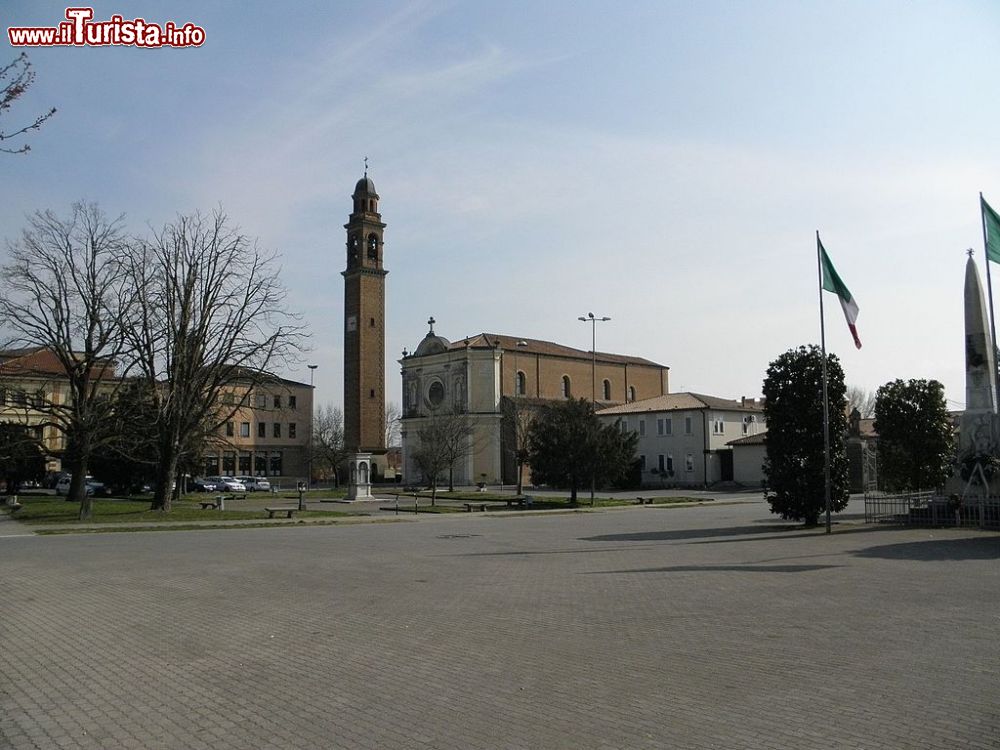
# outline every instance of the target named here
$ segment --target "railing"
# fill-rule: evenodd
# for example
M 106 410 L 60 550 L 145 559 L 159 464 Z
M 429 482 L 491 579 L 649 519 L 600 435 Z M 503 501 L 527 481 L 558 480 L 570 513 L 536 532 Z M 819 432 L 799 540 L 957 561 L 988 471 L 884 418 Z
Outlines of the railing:
M 948 497 L 928 491 L 894 493 L 872 492 L 865 493 L 865 523 L 892 523 L 902 525 L 929 526 L 952 526 L 994 529 L 1000 529 L 1000 496 L 980 497 L 966 497 L 964 501 L 956 504 Z

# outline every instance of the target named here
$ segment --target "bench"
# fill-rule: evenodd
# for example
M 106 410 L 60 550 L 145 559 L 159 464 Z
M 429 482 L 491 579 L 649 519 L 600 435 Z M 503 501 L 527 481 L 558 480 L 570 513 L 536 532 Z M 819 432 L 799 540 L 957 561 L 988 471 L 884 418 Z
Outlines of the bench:
M 202 510 L 209 509 L 215 509 L 219 508 L 219 503 L 216 501 L 202 501 L 198 504 L 200 504 Z
M 464 505 L 466 512 L 471 512 L 475 509 L 484 512 L 486 511 L 486 503 L 464 503 Z
M 283 506 L 281 507 L 267 507 L 263 509 L 268 513 L 268 519 L 273 519 L 276 513 L 285 513 L 287 518 L 292 518 L 294 513 L 300 510 L 294 506 Z
M 640 505 L 645 504 L 652 504 L 655 498 L 651 498 L 636 497 L 636 503 Z

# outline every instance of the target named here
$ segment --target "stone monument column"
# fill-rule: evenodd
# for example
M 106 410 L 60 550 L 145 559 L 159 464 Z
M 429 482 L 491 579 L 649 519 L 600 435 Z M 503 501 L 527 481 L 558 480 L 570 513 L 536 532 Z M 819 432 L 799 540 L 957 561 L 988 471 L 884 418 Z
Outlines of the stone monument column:
M 970 254 L 966 267 L 964 295 L 965 315 L 966 407 L 961 419 L 959 457 L 973 453 L 993 453 L 996 448 L 997 381 L 995 355 L 991 340 L 984 294 L 975 262 Z
M 374 499 L 371 493 L 371 477 L 372 457 L 371 453 L 355 453 L 348 456 L 348 487 L 345 499 L 349 501 L 368 500 Z

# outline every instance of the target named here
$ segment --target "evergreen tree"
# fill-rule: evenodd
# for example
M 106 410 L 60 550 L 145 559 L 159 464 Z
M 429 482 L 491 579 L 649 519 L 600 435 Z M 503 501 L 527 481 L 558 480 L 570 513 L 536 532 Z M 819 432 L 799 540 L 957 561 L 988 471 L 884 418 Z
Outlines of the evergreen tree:
M 879 467 L 881 478 L 886 488 L 900 491 L 937 488 L 941 486 L 950 474 L 954 450 L 954 440 L 951 420 L 947 410 L 943 384 L 935 380 L 913 379 L 905 381 L 898 379 L 880 387 L 877 393 L 875 409 L 875 427 L 879 435 Z
M 570 400 L 543 406 L 531 425 L 528 440 L 528 458 L 534 481 L 570 488 L 572 503 L 576 504 L 578 489 L 593 480 L 596 484 L 615 481 L 629 470 L 634 457 L 638 436 L 632 432 L 622 432 L 620 422 L 603 424 L 587 400 Z
M 767 455 L 764 463 L 765 497 L 770 504 L 772 512 L 786 519 L 803 521 L 808 525 L 815 525 L 825 508 L 822 367 L 822 353 L 818 346 L 810 345 L 787 351 L 770 364 L 763 386 L 764 413 L 767 424 L 766 443 Z M 838 512 L 846 507 L 849 497 L 846 446 L 847 423 L 844 373 L 836 356 L 828 353 L 827 360 L 829 412 L 831 503 L 832 511 Z

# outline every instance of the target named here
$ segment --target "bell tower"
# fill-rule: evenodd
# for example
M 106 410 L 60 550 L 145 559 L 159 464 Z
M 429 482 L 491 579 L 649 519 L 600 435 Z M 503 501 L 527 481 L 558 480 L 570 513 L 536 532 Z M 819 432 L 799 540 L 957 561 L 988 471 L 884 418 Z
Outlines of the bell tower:
M 345 280 L 344 313 L 344 419 L 345 447 L 348 452 L 366 452 L 379 456 L 385 454 L 385 277 L 387 272 L 383 267 L 383 234 L 385 226 L 378 210 L 378 195 L 372 180 L 367 175 L 367 158 L 364 177 L 357 182 L 352 196 L 353 208 L 346 225 L 346 270 L 342 272 Z

